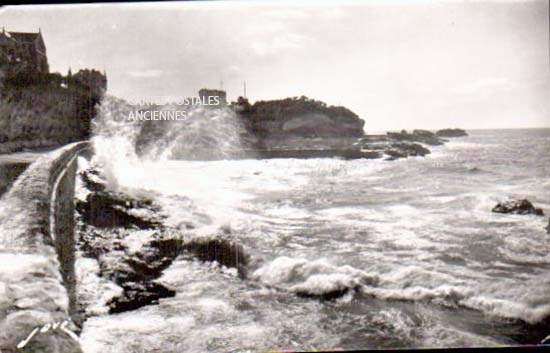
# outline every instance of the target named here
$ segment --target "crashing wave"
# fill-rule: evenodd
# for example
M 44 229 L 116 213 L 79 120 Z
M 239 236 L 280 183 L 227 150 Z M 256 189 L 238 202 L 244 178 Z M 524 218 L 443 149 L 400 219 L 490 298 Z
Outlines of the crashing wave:
M 347 265 L 341 266 L 337 266 L 330 264 L 327 260 L 323 259 L 312 261 L 301 258 L 280 257 L 256 270 L 251 276 L 251 278 L 271 287 L 281 288 L 300 295 L 330 298 L 341 296 L 350 290 L 357 289 L 365 285 L 374 285 L 378 280 L 377 276 L 372 276 L 362 271 Z

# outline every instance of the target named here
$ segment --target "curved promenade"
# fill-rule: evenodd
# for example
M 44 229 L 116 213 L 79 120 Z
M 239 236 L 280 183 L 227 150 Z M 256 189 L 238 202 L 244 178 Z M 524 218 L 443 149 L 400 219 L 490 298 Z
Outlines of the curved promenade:
M 0 200 L 0 352 L 80 353 L 81 349 L 74 333 L 77 329 L 71 318 L 76 313 L 74 263 L 75 259 L 74 215 L 74 192 L 76 168 L 76 158 L 80 153 L 91 150 L 88 142 L 77 142 L 58 149 L 42 157 L 29 166 L 19 177 L 8 192 Z

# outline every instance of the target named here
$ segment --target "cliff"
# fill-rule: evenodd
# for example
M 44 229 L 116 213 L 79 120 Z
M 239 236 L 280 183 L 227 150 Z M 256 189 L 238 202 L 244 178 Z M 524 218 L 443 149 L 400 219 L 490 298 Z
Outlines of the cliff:
M 35 149 L 59 146 L 75 141 L 87 139 L 90 134 L 90 123 L 95 113 L 95 107 L 101 98 L 101 93 L 90 89 L 84 85 L 71 81 L 68 84 L 60 74 L 48 74 L 38 77 L 19 77 L 5 81 L 0 94 L 0 153 L 5 153 L 19 151 L 25 149 Z
M 324 102 L 318 101 L 302 96 L 277 100 L 265 101 L 259 101 L 251 105 L 242 97 L 232 106 L 250 133 L 259 138 L 281 138 L 304 137 L 308 138 L 323 137 L 358 137 L 363 136 L 364 121 L 347 108 L 340 106 L 327 106 Z

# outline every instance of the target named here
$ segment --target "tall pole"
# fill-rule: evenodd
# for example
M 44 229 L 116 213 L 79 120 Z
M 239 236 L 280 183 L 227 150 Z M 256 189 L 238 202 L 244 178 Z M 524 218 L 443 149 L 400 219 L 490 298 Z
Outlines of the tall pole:
M 244 97 L 245 99 L 247 95 L 246 90 L 246 81 L 244 81 L 243 84 L 244 93 Z

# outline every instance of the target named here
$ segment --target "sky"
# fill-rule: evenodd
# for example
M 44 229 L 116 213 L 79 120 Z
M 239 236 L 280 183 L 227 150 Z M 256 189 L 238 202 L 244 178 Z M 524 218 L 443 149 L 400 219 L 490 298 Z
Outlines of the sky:
M 196 96 L 200 88 L 224 88 L 232 101 L 242 94 L 245 80 L 250 101 L 274 99 L 303 95 L 334 105 L 346 106 L 366 121 L 365 131 L 419 128 L 433 129 L 449 127 L 478 128 L 550 127 L 550 90 L 549 9 L 547 0 L 340 1 L 312 1 L 237 1 L 59 5 L 4 7 L 0 9 L 0 25 L 11 31 L 36 32 L 40 28 L 44 37 L 51 71 L 66 74 L 68 69 L 94 68 L 107 71 L 109 86 L 108 93 L 123 98 Z

